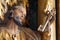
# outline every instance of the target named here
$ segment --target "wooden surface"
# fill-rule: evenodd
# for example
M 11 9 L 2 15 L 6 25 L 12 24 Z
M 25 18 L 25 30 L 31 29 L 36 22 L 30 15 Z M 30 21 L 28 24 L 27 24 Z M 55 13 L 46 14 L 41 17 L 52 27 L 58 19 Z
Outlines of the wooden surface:
M 46 6 L 47 0 L 43 0 L 42 2 L 42 0 L 38 0 L 38 25 L 43 24 L 45 23 L 46 17 L 44 14 L 44 10 Z M 50 36 L 49 35 L 48 36 L 49 32 L 42 32 L 41 35 L 41 39 L 44 40 L 50 40 Z
M 38 0 L 38 25 L 43 24 L 44 24 L 45 20 L 44 10 L 46 6 L 47 0 L 43 0 L 42 2 L 42 0 Z
M 46 20 L 46 16 L 44 15 L 44 10 L 46 8 L 47 0 L 44 0 L 42 1 L 42 0 L 38 0 L 38 25 L 43 24 L 45 23 L 45 20 Z M 41 38 L 42 38 L 42 40 L 56 40 L 56 24 L 55 24 L 55 21 L 50 26 L 51 27 L 51 36 L 49 35 L 50 33 L 49 32 L 44 32 L 42 33 L 42 37 Z M 55 0 L 48 0 L 51 3 L 50 5 L 52 7 L 51 9 L 56 6 L 54 4 L 56 3 L 54 2 Z M 52 3 L 51 2 L 52 2 Z M 51 37 L 51 38 L 50 37 Z

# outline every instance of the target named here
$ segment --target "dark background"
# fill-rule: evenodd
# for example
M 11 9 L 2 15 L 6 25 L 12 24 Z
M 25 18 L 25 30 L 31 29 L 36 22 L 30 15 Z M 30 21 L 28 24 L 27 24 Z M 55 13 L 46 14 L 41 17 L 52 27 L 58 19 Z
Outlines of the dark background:
M 28 19 L 29 23 L 29 27 L 33 30 L 37 30 L 37 29 L 38 24 L 37 26 L 38 22 L 37 19 L 38 21 L 37 17 L 38 13 L 37 14 L 38 9 L 37 11 L 38 4 L 37 6 L 38 1 L 36 0 L 28 0 L 29 4 L 29 12 L 27 12 Z

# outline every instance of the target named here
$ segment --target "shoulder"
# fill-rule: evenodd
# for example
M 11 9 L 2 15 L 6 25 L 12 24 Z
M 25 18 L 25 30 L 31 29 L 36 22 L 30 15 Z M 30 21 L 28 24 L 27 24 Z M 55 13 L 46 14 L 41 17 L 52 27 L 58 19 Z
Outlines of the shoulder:
M 41 36 L 39 32 L 38 31 L 34 31 L 29 28 L 23 27 L 22 28 L 22 32 L 26 33 L 24 34 L 27 35 L 27 39 L 28 37 L 34 40 L 41 40 Z

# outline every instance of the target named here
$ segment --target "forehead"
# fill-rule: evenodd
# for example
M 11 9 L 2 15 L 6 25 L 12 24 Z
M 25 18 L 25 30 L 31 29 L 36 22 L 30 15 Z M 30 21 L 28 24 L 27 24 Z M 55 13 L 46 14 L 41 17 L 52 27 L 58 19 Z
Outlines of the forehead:
M 14 12 L 18 14 L 22 14 L 26 15 L 26 9 L 22 6 L 15 6 Z

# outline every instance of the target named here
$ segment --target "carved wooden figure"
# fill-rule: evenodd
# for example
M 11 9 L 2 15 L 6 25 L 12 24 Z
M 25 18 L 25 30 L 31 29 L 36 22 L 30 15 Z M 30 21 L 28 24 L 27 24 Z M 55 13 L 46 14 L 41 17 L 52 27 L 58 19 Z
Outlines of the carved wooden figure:
M 26 10 L 22 5 L 20 6 L 15 6 L 8 14 L 7 12 L 8 16 L 8 18 L 7 16 L 8 20 L 6 26 L 7 27 L 2 27 L 0 31 L 0 40 L 41 40 L 41 36 L 39 32 L 32 31 L 31 29 L 27 28 L 24 26 L 23 25 L 25 22 Z

